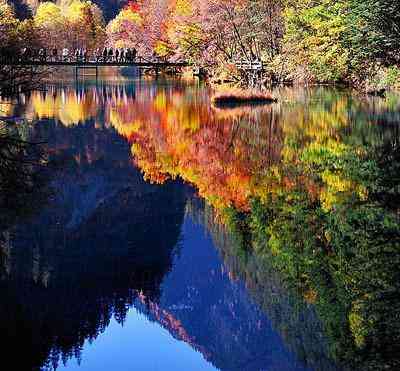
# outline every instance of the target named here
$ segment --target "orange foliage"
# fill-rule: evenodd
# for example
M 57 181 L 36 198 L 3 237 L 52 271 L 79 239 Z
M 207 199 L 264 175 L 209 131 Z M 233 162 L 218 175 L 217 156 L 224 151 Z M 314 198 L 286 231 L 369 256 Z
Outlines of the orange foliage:
M 114 108 L 114 120 L 118 119 L 118 124 L 114 121 L 114 126 L 132 142 L 132 150 L 135 160 L 147 179 L 153 182 L 164 182 L 168 177 L 175 178 L 179 177 L 195 185 L 201 195 L 217 208 L 233 205 L 242 209 L 247 209 L 249 198 L 264 172 L 268 171 L 269 165 L 279 161 L 281 149 L 280 132 L 268 125 L 260 125 L 257 121 L 261 116 L 268 117 L 271 113 L 268 107 L 255 110 L 250 115 L 246 111 L 241 115 L 237 113 L 232 117 L 219 118 L 205 101 L 200 101 L 193 97 L 184 96 L 184 93 L 161 91 L 152 100 L 138 101 L 128 109 L 118 106 Z M 129 126 L 129 134 L 125 127 Z M 183 100 L 190 103 L 182 104 Z
M 218 209 L 232 204 L 241 209 L 248 209 L 249 198 L 263 182 L 263 178 L 271 165 L 279 161 L 282 148 L 282 137 L 279 125 L 273 124 L 274 116 L 271 107 L 262 107 L 255 109 L 216 110 L 211 108 L 209 94 L 203 90 L 199 91 L 194 87 L 168 87 L 156 89 L 141 89 L 131 96 L 118 87 L 110 88 L 101 95 L 97 89 L 89 90 L 84 94 L 76 92 L 72 89 L 66 89 L 59 95 L 34 93 L 31 101 L 38 118 L 55 118 L 65 125 L 70 125 L 103 115 L 103 120 L 131 142 L 134 161 L 142 170 L 146 179 L 156 183 L 162 183 L 171 178 L 180 178 L 194 185 L 198 189 L 198 193 Z M 103 104 L 106 110 L 100 112 Z
M 337 100 L 332 117 L 319 107 L 309 112 L 295 106 L 272 105 L 229 109 L 212 108 L 209 92 L 202 88 L 175 83 L 171 85 L 160 85 L 155 89 L 146 87 L 129 91 L 129 86 L 107 86 L 101 89 L 93 88 L 81 93 L 71 88 L 64 88 L 56 94 L 34 93 L 30 101 L 33 106 L 28 111 L 33 113 L 32 118 L 54 118 L 66 126 L 83 122 L 94 118 L 96 127 L 111 126 L 129 141 L 134 161 L 143 172 L 146 179 L 156 183 L 162 183 L 169 179 L 179 178 L 194 185 L 201 196 L 218 209 L 231 205 L 243 210 L 248 210 L 250 197 L 258 197 L 265 201 L 270 195 L 281 194 L 282 188 L 289 190 L 299 186 L 308 191 L 313 200 L 321 199 L 328 207 L 336 194 L 345 192 L 352 187 L 352 182 L 338 181 L 334 174 L 324 173 L 322 180 L 294 173 L 289 169 L 284 169 L 282 164 L 295 164 L 302 160 L 298 158 L 305 148 L 327 148 L 331 151 L 340 152 L 343 146 L 337 136 L 337 129 L 346 125 L 346 116 L 340 116 L 342 100 Z

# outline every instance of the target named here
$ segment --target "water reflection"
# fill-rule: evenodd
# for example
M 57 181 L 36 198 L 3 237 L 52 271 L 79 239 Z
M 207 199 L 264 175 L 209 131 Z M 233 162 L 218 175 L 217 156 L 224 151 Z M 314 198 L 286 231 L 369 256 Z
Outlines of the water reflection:
M 333 363 L 329 353 L 329 343 L 320 320 L 314 306 L 305 304 L 300 297 L 291 292 L 279 273 L 271 265 L 268 261 L 262 260 L 253 255 L 245 259 L 239 255 L 236 247 L 234 236 L 228 232 L 224 225 L 215 222 L 217 216 L 215 210 L 198 199 L 190 199 L 187 205 L 187 213 L 195 223 L 204 227 L 210 236 L 223 261 L 224 269 L 232 282 L 246 287 L 246 291 L 254 303 L 256 303 L 263 313 L 267 314 L 270 326 L 278 333 L 284 341 L 286 347 L 300 360 L 314 370 L 340 370 L 338 366 Z M 258 364 L 254 369 L 262 369 L 262 365 Z
M 354 99 L 349 93 L 326 89 L 280 89 L 276 93 L 282 103 L 263 107 L 221 110 L 211 106 L 207 89 L 198 86 L 175 83 L 153 85 L 144 81 L 133 84 L 105 84 L 101 86 L 49 86 L 48 92 L 37 92 L 23 105 L 24 115 L 32 119 L 52 119 L 67 127 L 92 120 L 96 128 L 112 128 L 130 141 L 134 160 L 148 181 L 163 183 L 166 179 L 179 177 L 195 185 L 201 195 L 217 208 L 233 205 L 244 210 L 248 210 L 250 197 L 258 196 L 262 198 L 274 188 L 289 187 L 295 182 L 302 181 L 306 188 L 329 207 L 329 190 L 308 179 L 295 179 L 288 174 L 279 172 L 283 162 L 296 164 L 301 153 L 326 146 L 335 151 L 343 151 L 344 146 L 351 147 L 364 145 L 379 146 L 398 137 L 399 101 L 396 96 L 390 96 L 386 101 L 379 99 Z M 362 192 L 354 183 L 343 181 L 341 186 L 344 190 L 354 188 Z M 271 169 L 278 179 L 271 179 Z
M 46 138 L 49 161 L 54 167 L 55 175 L 49 180 L 53 189 L 49 204 L 42 207 L 35 215 L 1 231 L 1 252 L 8 257 L 2 261 L 3 274 L 0 283 L 0 327 L 5 341 L 3 362 L 17 369 L 50 369 L 76 366 L 75 357 L 85 367 L 91 367 L 89 349 L 94 349 L 97 358 L 101 359 L 101 339 L 115 339 L 116 323 L 127 323 L 127 332 L 133 320 L 138 325 L 158 323 L 158 331 L 153 327 L 154 334 L 144 333 L 149 342 L 159 341 L 161 346 L 172 342 L 171 336 L 196 351 L 191 353 L 176 342 L 174 369 L 186 369 L 185 353 L 193 363 L 191 369 L 219 368 L 229 370 L 253 370 L 263 368 L 282 370 L 306 370 L 305 366 L 285 346 L 281 338 L 273 329 L 268 318 L 251 300 L 241 282 L 233 281 L 204 229 L 193 223 L 193 210 L 189 213 L 186 205 L 193 192 L 178 182 L 168 183 L 161 187 L 145 183 L 139 171 L 132 165 L 128 142 L 113 130 L 99 130 L 90 118 L 81 126 L 66 127 L 52 120 L 37 123 L 30 139 Z M 152 369 L 154 355 L 163 356 L 154 349 L 140 358 L 131 349 L 113 364 L 137 365 L 142 369 Z M 25 356 L 14 358 L 14 349 L 22 349 Z M 140 319 L 134 310 L 145 316 Z M 129 336 L 141 336 L 134 332 Z
M 275 91 L 281 103 L 263 107 L 222 110 L 211 107 L 208 90 L 198 85 L 162 81 L 158 83 L 105 84 L 98 86 L 50 85 L 48 90 L 23 97 L 12 113 L 37 120 L 34 137 L 47 139 L 50 159 L 61 168 L 52 182 L 55 192 L 50 206 L 30 221 L 19 224 L 3 233 L 6 279 L 3 286 L 11 298 L 2 308 L 7 333 L 14 334 L 9 344 L 21 343 L 22 328 L 32 329 L 32 337 L 23 336 L 32 353 L 26 360 L 35 366 L 56 364 L 61 356 L 65 361 L 74 354 L 79 358 L 85 339 L 93 339 L 105 330 L 113 317 L 121 323 L 132 306 L 149 320 L 157 322 L 175 338 L 188 344 L 216 367 L 229 370 L 260 369 L 335 369 L 331 358 L 347 363 L 351 357 L 372 366 L 396 363 L 395 327 L 387 332 L 388 308 L 399 305 L 392 294 L 398 271 L 381 251 L 374 251 L 371 265 L 368 255 L 362 254 L 375 240 L 397 259 L 399 238 L 394 216 L 398 209 L 398 144 L 399 100 L 393 95 L 385 101 L 356 99 L 346 92 L 327 89 L 283 89 Z M 215 208 L 211 212 L 192 198 L 191 192 L 180 180 L 194 186 L 199 195 Z M 217 221 L 226 218 L 236 229 L 230 235 Z M 255 254 L 244 254 L 242 248 L 252 243 Z M 214 243 L 202 234 L 205 227 L 212 236 Z M 221 253 L 224 265 L 212 246 Z M 284 272 L 285 281 L 276 271 Z
M 14 221 L 16 217 L 29 213 L 32 209 L 46 201 L 46 167 L 47 163 L 46 156 L 39 144 L 29 142 L 29 133 L 31 129 L 30 125 L 23 123 L 16 124 L 4 122 L 0 120 L 0 210 L 8 210 L 8 213 L 0 213 L 0 229 L 4 228 Z
M 177 243 L 183 216 L 185 199 L 182 187 L 175 185 L 160 188 L 145 184 L 139 172 L 130 165 L 126 143 L 113 133 L 98 133 L 89 125 L 83 130 L 76 128 L 72 132 L 49 122 L 42 128 L 49 138 L 50 160 L 59 162 L 59 170 L 52 183 L 54 191 L 50 204 L 33 218 L 2 232 L 2 250 L 7 252 L 8 259 L 4 261 L 6 276 L 2 282 L 1 325 L 3 334 L 7 334 L 7 354 L 12 354 L 13 349 L 24 349 L 24 357 L 14 360 L 14 369 L 35 369 L 46 363 L 56 366 L 59 356 L 66 360 L 73 355 L 78 356 L 85 339 L 93 339 L 106 328 L 112 316 L 119 322 L 123 322 L 129 307 L 140 292 L 153 301 L 160 295 L 159 286 L 165 274 L 170 270 L 172 250 Z

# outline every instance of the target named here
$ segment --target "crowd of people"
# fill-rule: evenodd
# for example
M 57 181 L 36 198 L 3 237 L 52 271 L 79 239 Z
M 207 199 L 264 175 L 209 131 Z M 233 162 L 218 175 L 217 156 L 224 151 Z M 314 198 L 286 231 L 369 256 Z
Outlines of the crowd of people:
M 98 62 L 135 62 L 137 57 L 137 52 L 135 48 L 114 48 L 104 47 L 102 50 L 98 48 L 91 52 L 84 48 L 79 48 L 72 50 L 65 48 L 60 50 L 56 48 L 49 50 L 44 48 L 36 49 L 26 48 L 22 49 L 19 58 L 22 61 L 59 62 L 87 62 L 91 61 Z

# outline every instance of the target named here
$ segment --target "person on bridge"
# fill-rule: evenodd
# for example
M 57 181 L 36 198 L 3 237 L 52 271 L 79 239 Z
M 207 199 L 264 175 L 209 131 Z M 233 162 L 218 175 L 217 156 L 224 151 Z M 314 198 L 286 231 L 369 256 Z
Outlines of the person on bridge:
M 2 60 L 8 61 L 12 62 L 13 60 L 13 52 L 10 48 L 6 47 L 0 47 L 0 55 Z
M 62 58 L 64 62 L 68 61 L 69 57 L 69 50 L 67 48 L 63 48 L 62 53 Z
M 29 49 L 25 47 L 25 49 L 24 47 L 21 51 L 21 61 L 27 61 L 29 60 L 28 53 Z
M 42 62 L 46 61 L 46 49 L 44 48 L 40 48 L 39 53 L 39 60 Z
M 82 49 L 82 58 L 83 62 L 86 62 L 87 60 L 87 51 L 86 49 Z
M 127 52 L 128 50 L 127 48 L 123 48 L 122 51 L 122 60 L 123 62 L 127 62 L 128 60 Z
M 31 48 L 26 48 L 26 55 L 25 53 L 26 60 L 30 61 L 33 58 L 34 52 Z
M 131 55 L 130 50 L 129 48 L 125 48 L 124 53 L 126 63 L 127 62 L 131 62 Z
M 58 52 L 57 48 L 53 48 L 52 53 L 52 60 L 55 62 L 57 62 L 58 58 Z
M 31 48 L 30 51 L 30 56 L 32 61 L 35 61 L 35 59 L 37 55 L 37 50 L 36 50 L 33 48 Z
M 112 60 L 113 62 L 113 57 L 114 53 L 112 48 L 109 48 L 108 52 L 108 56 L 111 62 Z
M 130 52 L 129 48 L 125 48 L 124 51 L 124 57 L 126 62 L 130 62 Z
M 119 62 L 119 58 L 120 54 L 119 49 L 116 49 L 115 52 L 115 58 L 116 62 Z
M 93 53 L 94 59 L 97 63 L 99 61 L 100 55 L 100 49 L 98 48 L 96 48 Z
M 103 50 L 102 54 L 103 58 L 103 61 L 106 62 L 107 60 L 108 51 L 106 47 L 104 47 Z

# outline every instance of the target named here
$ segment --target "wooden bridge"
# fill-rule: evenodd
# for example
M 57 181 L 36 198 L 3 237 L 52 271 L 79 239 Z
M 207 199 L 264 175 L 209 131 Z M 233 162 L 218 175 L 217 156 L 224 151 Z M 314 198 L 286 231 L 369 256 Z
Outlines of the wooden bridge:
M 79 70 L 84 69 L 94 69 L 96 74 L 96 80 L 98 77 L 98 71 L 99 67 L 135 67 L 141 69 L 147 69 L 154 70 L 157 75 L 161 71 L 169 68 L 176 69 L 191 66 L 186 61 L 169 61 L 157 58 L 151 59 L 152 58 L 147 59 L 140 57 L 131 60 L 120 58 L 105 58 L 101 57 L 97 58 L 87 58 L 87 59 L 72 57 L 64 58 L 62 57 L 56 58 L 49 56 L 45 58 L 34 58 L 30 59 L 16 58 L 0 58 L 0 66 L 9 66 L 13 68 L 24 67 L 71 67 L 75 68 L 75 76 L 78 77 Z
M 0 59 L 0 65 L 21 66 L 56 66 L 89 67 L 99 67 L 103 66 L 120 67 L 160 67 L 186 67 L 190 65 L 186 62 L 180 61 L 175 62 L 160 60 L 146 60 L 142 58 L 138 58 L 137 60 L 131 61 L 105 60 L 107 61 L 100 60 L 96 60 L 92 59 L 83 61 L 81 60 L 70 60 L 72 59 L 64 60 L 5 60 Z
M 91 56 L 85 57 L 70 55 L 66 56 L 62 55 L 53 56 L 49 55 L 26 58 L 19 56 L 12 57 L 8 56 L 0 56 L 0 66 L 8 66 L 12 68 L 25 67 L 71 67 L 75 68 L 75 77 L 78 78 L 79 70 L 91 69 L 95 69 L 96 81 L 98 78 L 98 71 L 99 67 L 134 67 L 144 70 L 153 70 L 157 76 L 160 71 L 170 68 L 173 69 L 178 69 L 191 66 L 187 61 L 170 61 L 155 57 L 146 58 L 139 56 L 131 58 L 112 56 Z M 264 65 L 260 59 L 252 60 L 242 59 L 242 60 L 233 61 L 237 69 L 242 71 L 247 75 L 251 83 L 255 82 L 259 76 L 264 70 Z M 197 74 L 200 75 L 200 68 Z M 195 68 L 193 73 L 196 74 Z

